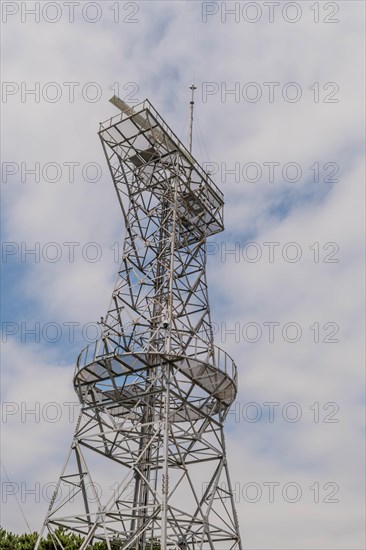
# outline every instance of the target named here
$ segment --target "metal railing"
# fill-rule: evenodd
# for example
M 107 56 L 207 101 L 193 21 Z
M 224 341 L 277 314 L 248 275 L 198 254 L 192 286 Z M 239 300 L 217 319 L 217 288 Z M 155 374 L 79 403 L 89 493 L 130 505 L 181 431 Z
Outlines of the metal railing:
M 191 337 L 185 348 L 180 350 L 177 348 L 168 353 L 163 351 L 159 351 L 147 345 L 145 349 L 137 349 L 125 350 L 122 344 L 122 339 L 106 337 L 86 346 L 78 356 L 75 375 L 85 367 L 104 359 L 119 356 L 135 356 L 151 354 L 164 355 L 174 358 L 179 357 L 193 359 L 206 364 L 214 368 L 223 373 L 236 383 L 237 377 L 237 367 L 230 355 L 220 348 L 194 336 L 195 337 Z
M 148 99 L 146 99 L 135 106 L 131 106 L 131 112 L 122 112 L 100 123 L 100 132 L 109 128 L 117 124 L 117 123 L 127 119 L 146 110 L 151 114 L 159 126 L 178 147 L 181 151 L 192 163 L 195 169 L 198 173 L 209 185 L 212 189 L 212 192 L 217 195 L 220 202 L 224 203 L 224 194 L 213 181 L 209 175 L 204 170 L 198 162 L 192 155 L 187 148 L 168 125 L 159 113 L 152 105 Z

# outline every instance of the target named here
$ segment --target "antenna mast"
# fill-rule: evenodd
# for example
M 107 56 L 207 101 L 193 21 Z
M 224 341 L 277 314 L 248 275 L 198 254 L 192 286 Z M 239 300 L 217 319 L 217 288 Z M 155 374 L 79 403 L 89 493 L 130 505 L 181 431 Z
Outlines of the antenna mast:
M 189 146 L 189 152 L 192 152 L 192 148 L 193 128 L 193 121 L 194 101 L 194 93 L 197 88 L 193 83 L 190 89 L 192 91 L 190 105 L 190 127 Z

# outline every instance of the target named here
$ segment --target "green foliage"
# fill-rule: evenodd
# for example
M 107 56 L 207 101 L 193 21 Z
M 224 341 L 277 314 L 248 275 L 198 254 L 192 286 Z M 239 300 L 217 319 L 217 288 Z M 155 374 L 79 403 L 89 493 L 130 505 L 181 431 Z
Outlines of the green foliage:
M 17 535 L 0 528 L 0 550 L 33 550 L 38 537 L 37 533 Z M 83 542 L 83 537 L 59 528 L 54 532 L 65 550 L 78 550 Z M 50 537 L 49 533 L 46 539 L 42 539 L 40 546 L 40 550 L 60 550 L 63 548 Z M 106 542 L 95 542 L 91 550 L 108 550 Z M 124 545 L 123 541 L 117 540 L 111 541 L 112 550 L 122 550 Z M 152 546 L 152 550 L 160 550 L 161 548 L 159 542 L 154 542 Z
M 0 529 L 0 550 L 33 550 L 37 539 L 37 533 L 18 535 L 8 532 L 4 529 Z

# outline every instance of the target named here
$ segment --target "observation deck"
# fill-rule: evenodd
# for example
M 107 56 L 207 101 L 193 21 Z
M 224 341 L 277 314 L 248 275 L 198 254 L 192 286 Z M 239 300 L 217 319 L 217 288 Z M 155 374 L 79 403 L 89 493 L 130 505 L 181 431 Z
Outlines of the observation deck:
M 107 406 L 109 412 L 115 416 L 127 416 L 138 402 L 146 396 L 146 382 L 154 369 L 168 364 L 173 368 L 178 370 L 182 381 L 181 390 L 187 393 L 187 400 L 191 405 L 189 414 L 186 410 L 176 410 L 174 414 L 176 420 L 192 419 L 197 414 L 213 414 L 227 410 L 235 398 L 237 389 L 237 370 L 233 359 L 225 352 L 217 346 L 212 346 L 196 337 L 192 338 L 188 349 L 169 354 L 155 350 L 125 351 L 117 340 L 106 337 L 86 347 L 79 355 L 74 378 L 75 389 L 83 403 L 95 406 L 97 404 Z
M 220 190 L 147 99 L 134 107 L 130 107 L 115 95 L 110 101 L 122 112 L 100 124 L 99 134 L 105 148 L 110 150 L 115 159 L 109 157 L 115 169 L 115 179 L 120 171 L 121 189 L 127 178 L 131 178 L 126 193 L 131 199 L 136 192 L 148 191 L 160 198 L 163 192 L 175 182 L 178 189 L 178 203 L 177 208 L 183 229 L 182 241 L 197 242 L 206 237 L 220 232 L 224 229 L 223 216 L 224 197 Z M 116 166 L 116 161 L 121 164 L 121 168 Z

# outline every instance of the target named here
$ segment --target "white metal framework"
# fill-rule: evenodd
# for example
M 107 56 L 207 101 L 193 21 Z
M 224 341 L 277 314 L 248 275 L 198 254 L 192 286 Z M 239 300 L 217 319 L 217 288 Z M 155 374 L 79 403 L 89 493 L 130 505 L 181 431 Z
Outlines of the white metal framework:
M 126 232 L 119 273 L 107 315 L 102 321 L 102 338 L 82 351 L 77 361 L 74 382 L 82 407 L 70 451 L 47 515 L 44 525 L 56 540 L 55 530 L 59 525 L 85 536 L 80 549 L 92 548 L 96 541 L 105 541 L 107 548 L 141 549 L 166 548 L 197 550 L 225 550 L 242 548 L 227 463 L 223 423 L 236 394 L 237 384 L 236 365 L 226 353 L 214 345 L 208 300 L 206 274 L 206 238 L 223 230 L 223 195 L 147 100 L 132 109 L 116 96 L 111 101 L 121 112 L 100 125 L 100 136 L 124 217 Z M 93 474 L 101 465 L 106 473 L 116 466 L 118 474 L 112 495 L 99 491 Z

